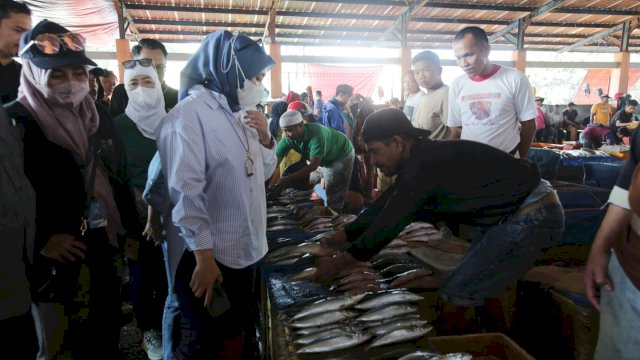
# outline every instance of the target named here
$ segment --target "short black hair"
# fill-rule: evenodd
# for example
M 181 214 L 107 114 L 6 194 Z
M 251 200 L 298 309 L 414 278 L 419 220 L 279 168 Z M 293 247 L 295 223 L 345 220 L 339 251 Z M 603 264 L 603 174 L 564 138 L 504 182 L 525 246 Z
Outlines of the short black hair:
M 115 73 L 114 72 L 107 69 L 102 69 L 103 71 L 101 76 L 99 77 L 104 78 L 108 78 L 112 76 L 114 76 L 117 80 L 117 77 Z
M 471 34 L 475 41 L 477 45 L 482 45 L 489 46 L 489 41 L 486 32 L 482 28 L 475 26 L 470 26 L 462 29 L 456 34 L 454 38 L 454 43 L 464 38 L 467 34 Z
M 636 106 L 638 105 L 638 101 L 634 100 L 635 99 L 631 99 L 627 101 L 626 106 Z
M 567 106 L 571 107 L 569 106 L 575 106 L 575 103 L 573 102 L 569 102 Z
M 138 58 L 142 49 L 144 48 L 154 50 L 160 49 L 165 57 L 166 58 L 168 54 L 166 49 L 164 45 L 160 41 L 153 39 L 148 38 L 144 38 L 139 40 L 138 44 L 132 47 L 131 51 L 134 58 Z
M 323 93 L 319 90 L 315 90 L 317 91 L 315 93 L 317 97 L 318 95 L 321 96 L 322 94 Z
M 440 67 L 441 65 L 440 59 L 438 55 L 432 51 L 428 50 L 419 53 L 413 57 L 412 62 L 414 65 L 419 62 L 425 61 L 432 64 L 437 66 Z
M 4 19 L 8 18 L 13 14 L 23 14 L 31 16 L 31 11 L 27 5 L 23 3 L 10 0 L 2 0 L 0 3 L 0 21 Z
M 337 86 L 336 91 L 336 96 L 337 96 L 342 93 L 352 96 L 353 94 L 354 88 L 351 86 L 347 84 L 341 84 Z

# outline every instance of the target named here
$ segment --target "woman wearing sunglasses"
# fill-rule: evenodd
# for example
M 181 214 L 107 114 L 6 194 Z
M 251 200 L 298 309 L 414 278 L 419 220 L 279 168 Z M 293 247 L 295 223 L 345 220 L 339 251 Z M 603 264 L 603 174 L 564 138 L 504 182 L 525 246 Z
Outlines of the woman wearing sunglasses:
M 124 86 L 129 99 L 125 112 L 113 120 L 124 143 L 131 183 L 135 196 L 141 223 L 146 223 L 151 215 L 151 208 L 147 213 L 147 205 L 141 197 L 147 181 L 147 169 L 157 149 L 155 139 L 154 130 L 166 114 L 163 93 L 158 76 L 151 59 L 144 58 L 124 62 Z M 136 256 L 128 256 L 128 262 L 130 273 L 133 308 L 138 328 L 143 332 L 143 347 L 151 360 L 162 360 L 162 339 L 161 334 L 164 305 L 167 294 L 167 286 L 162 249 L 159 245 L 161 238 L 152 235 L 152 226 L 150 222 L 146 229 L 147 239 L 136 238 L 140 240 L 132 244 L 137 249 Z
M 55 23 L 44 20 L 22 36 L 20 50 L 23 65 L 18 100 L 5 106 L 12 118 L 24 129 L 25 172 L 36 192 L 36 218 L 35 255 L 30 275 L 36 306 L 34 312 L 40 347 L 39 359 L 67 358 L 80 359 L 117 359 L 120 324 L 119 276 L 116 265 L 121 262 L 118 248 L 128 233 L 139 234 L 141 230 L 137 220 L 134 200 L 128 185 L 127 171 L 121 141 L 108 114 L 97 110 L 89 92 L 87 66 L 97 65 L 84 54 L 84 38 Z
M 178 105 L 169 112 L 156 131 L 159 152 L 173 205 L 172 220 L 181 236 L 168 238 L 170 271 L 182 313 L 183 336 L 175 357 L 182 359 L 240 359 L 243 345 L 256 346 L 250 335 L 255 334 L 256 297 L 253 291 L 256 263 L 267 253 L 265 181 L 275 170 L 274 140 L 269 133 L 267 118 L 255 109 L 265 94 L 262 82 L 266 72 L 274 62 L 259 44 L 247 37 L 225 31 L 219 31 L 208 35 L 182 71 Z M 231 307 L 220 315 L 207 309 L 214 309 L 225 292 Z M 245 358 L 257 358 L 255 353 L 245 354 Z

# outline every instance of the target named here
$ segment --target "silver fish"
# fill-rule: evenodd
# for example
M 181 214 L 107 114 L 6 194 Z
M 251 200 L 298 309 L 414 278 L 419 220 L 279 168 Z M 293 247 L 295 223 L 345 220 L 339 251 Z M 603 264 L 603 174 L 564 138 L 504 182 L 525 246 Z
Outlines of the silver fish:
M 279 218 L 269 222 L 269 224 L 267 225 L 271 226 L 286 225 L 299 226 L 299 224 L 297 221 L 289 219 L 283 218 Z
M 397 316 L 414 312 L 418 309 L 414 306 L 405 304 L 395 304 L 386 307 L 378 308 L 369 311 L 358 318 L 359 320 L 364 321 L 378 320 L 390 318 Z
M 319 313 L 347 308 L 358 302 L 364 298 L 364 293 L 359 295 L 346 295 L 340 296 L 324 299 L 319 300 L 313 303 L 306 306 L 292 317 L 293 320 Z
M 363 323 L 364 327 L 368 329 L 392 322 L 413 319 L 420 319 L 420 315 L 416 314 L 406 314 L 395 317 L 386 319 L 385 319 L 373 321 L 367 321 Z
M 380 295 L 356 305 L 355 308 L 358 309 L 367 310 L 388 305 L 394 303 L 403 303 L 410 302 L 419 301 L 424 298 L 420 296 L 406 291 L 400 291 L 396 292 L 385 293 Z
M 294 230 L 298 230 L 299 228 L 298 226 L 288 225 L 275 225 L 277 226 L 273 226 L 267 227 L 267 231 L 275 231 Z
M 314 327 L 331 324 L 352 318 L 356 317 L 358 314 L 357 312 L 348 310 L 336 310 L 323 313 L 317 314 L 312 315 L 298 320 L 290 324 L 293 327 L 297 328 Z
M 368 333 L 358 333 L 335 337 L 308 345 L 298 350 L 297 353 L 316 353 L 332 351 L 350 348 L 363 343 L 370 339 L 372 335 Z
M 419 338 L 423 336 L 427 333 L 432 330 L 432 326 L 413 326 L 399 329 L 389 332 L 377 338 L 369 347 L 374 347 L 413 340 Z
M 441 355 L 439 355 L 435 353 L 419 351 L 414 352 L 401 357 L 397 360 L 432 360 L 436 359 Z
M 375 335 L 380 336 L 399 329 L 415 326 L 423 326 L 427 324 L 427 321 L 419 318 L 407 318 L 405 319 L 400 319 L 386 322 L 381 325 L 374 327 L 368 329 L 368 331 Z
M 295 332 L 295 336 L 298 337 L 319 333 L 338 328 L 344 327 L 346 325 L 338 323 L 333 323 L 335 324 L 331 324 L 317 327 L 303 328 L 297 329 Z
M 352 330 L 344 326 L 329 330 L 324 332 L 316 333 L 297 338 L 294 342 L 295 344 L 306 345 L 314 343 L 323 340 L 329 339 L 335 337 L 347 335 L 351 334 Z
M 299 273 L 288 278 L 288 280 L 292 282 L 295 281 L 299 281 L 312 278 L 317 272 L 318 269 L 316 267 L 312 267 L 306 269 Z

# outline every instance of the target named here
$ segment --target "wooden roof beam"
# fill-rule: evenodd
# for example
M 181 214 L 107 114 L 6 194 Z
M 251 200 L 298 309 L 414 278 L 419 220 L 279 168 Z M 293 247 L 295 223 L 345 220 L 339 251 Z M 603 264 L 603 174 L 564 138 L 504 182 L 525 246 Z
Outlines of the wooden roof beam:
M 526 29 L 529 25 L 532 19 L 541 15 L 545 13 L 553 10 L 559 6 L 567 0 L 553 0 L 539 8 L 532 11 L 525 16 L 513 22 L 504 28 L 489 37 L 489 42 L 493 42 L 498 38 L 510 32 L 511 30 L 518 29 L 519 33 L 524 33 Z M 518 38 L 524 38 L 524 34 L 520 34 Z M 524 46 L 520 43 L 517 47 L 521 48 Z
M 280 0 L 273 0 L 269 12 L 269 18 L 266 24 L 265 23 L 265 28 L 263 36 L 264 39 L 268 39 L 275 44 L 276 40 L 276 16 L 277 8 Z
M 563 53 L 578 48 L 582 46 L 607 37 L 614 33 L 622 30 L 626 27 L 630 29 L 635 29 L 638 25 L 640 18 L 636 18 L 636 19 L 619 24 L 607 30 L 565 47 L 557 51 L 559 53 Z
M 125 3 L 125 5 L 128 9 L 133 10 L 161 11 L 178 12 L 190 12 L 201 13 L 241 15 L 248 15 L 269 16 L 269 10 L 249 9 L 227 8 L 199 7 L 191 6 L 150 5 L 146 4 Z M 304 17 L 327 18 L 359 20 L 388 21 L 395 21 L 398 17 L 387 15 L 353 14 L 337 13 L 310 12 L 298 11 L 278 11 L 278 16 L 283 17 Z
M 531 12 L 537 9 L 535 7 L 527 6 L 518 6 L 493 4 L 461 3 L 455 3 L 431 2 L 425 6 L 428 8 L 460 9 L 465 10 L 479 10 L 498 11 L 521 12 Z M 640 11 L 636 10 L 608 9 L 592 8 L 582 7 L 584 8 L 556 8 L 553 12 L 558 13 L 579 14 L 602 15 L 633 16 L 640 16 Z
M 387 29 L 380 37 L 377 41 L 384 41 L 387 36 L 392 33 L 396 31 L 398 26 L 402 26 L 403 31 L 402 31 L 400 39 L 403 44 L 405 42 L 406 34 L 406 30 L 408 27 L 409 18 L 418 10 L 431 0 L 415 0 L 395 21 L 392 26 Z
M 444 23 L 449 24 L 474 25 L 508 25 L 513 21 L 499 20 L 467 19 L 461 18 L 444 18 L 422 17 L 412 17 L 412 22 L 435 23 L 440 24 Z M 585 23 L 563 22 L 540 22 L 532 21 L 529 26 L 545 27 L 580 28 L 600 28 L 604 29 L 612 27 L 618 24 L 613 23 Z

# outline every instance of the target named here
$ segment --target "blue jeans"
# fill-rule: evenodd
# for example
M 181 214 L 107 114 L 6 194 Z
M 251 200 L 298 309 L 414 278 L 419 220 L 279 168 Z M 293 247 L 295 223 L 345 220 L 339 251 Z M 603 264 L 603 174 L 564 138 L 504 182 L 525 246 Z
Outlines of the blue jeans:
M 564 214 L 561 204 L 548 204 L 529 213 L 511 216 L 504 222 L 487 227 L 478 229 L 478 234 L 472 243 L 471 248 L 458 266 L 449 276 L 441 287 L 440 294 L 445 300 L 454 305 L 461 306 L 478 306 L 483 305 L 486 298 L 494 296 L 514 282 L 529 270 L 545 249 L 550 247 L 559 240 L 564 228 Z
M 338 212 L 343 208 L 347 193 L 349 189 L 355 154 L 353 151 L 345 159 L 333 162 L 329 167 L 322 167 L 322 173 L 325 183 L 326 194 L 327 196 L 326 206 Z
M 604 289 L 601 290 L 601 298 L 600 323 L 598 341 L 594 356 L 594 360 L 610 359 L 625 360 L 638 359 L 640 355 L 640 292 L 627 277 L 620 265 L 616 256 L 612 253 L 608 268 L 609 277 L 613 283 L 614 290 L 610 292 Z

